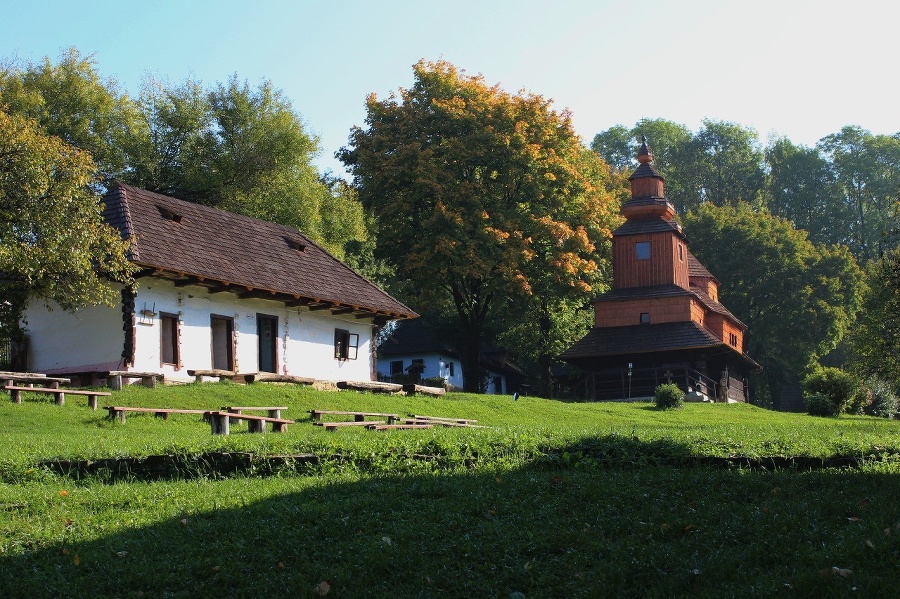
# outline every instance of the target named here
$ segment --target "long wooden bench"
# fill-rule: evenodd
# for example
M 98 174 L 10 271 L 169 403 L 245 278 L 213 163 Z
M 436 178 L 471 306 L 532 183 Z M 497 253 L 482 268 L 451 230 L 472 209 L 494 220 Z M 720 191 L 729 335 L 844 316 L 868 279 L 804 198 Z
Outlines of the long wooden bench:
M 267 412 L 269 418 L 281 419 L 281 412 L 289 408 L 286 406 L 224 406 L 220 410 L 232 413 L 239 414 L 245 411 L 263 411 Z
M 112 394 L 107 392 L 84 390 L 77 390 L 57 388 L 47 388 L 5 385 L 3 388 L 10 393 L 12 401 L 17 404 L 22 404 L 21 392 L 38 393 L 49 393 L 54 395 L 56 404 L 64 406 L 66 394 L 75 395 L 87 396 L 88 406 L 92 409 L 97 410 L 97 396 L 109 396 Z
M 331 422 L 321 422 L 323 421 L 313 422 L 314 425 L 321 426 L 326 430 L 331 431 L 337 430 L 338 428 L 351 427 L 356 427 L 360 426 L 367 427 L 374 425 L 387 424 L 387 422 L 383 420 L 379 421 L 367 420 L 369 421 L 353 421 Z
M 474 424 L 479 421 L 471 419 L 431 416 L 409 414 L 409 417 L 416 420 L 432 421 L 437 422 L 449 422 L 461 424 Z
M 409 424 L 373 424 L 366 427 L 366 429 L 380 431 L 380 430 L 409 429 L 429 429 L 433 427 L 433 425 L 429 423 L 411 423 Z
M 150 372 L 116 371 L 109 371 L 107 377 L 107 384 L 113 390 L 121 390 L 123 386 L 123 381 L 130 379 L 141 379 L 143 386 L 150 388 L 155 388 L 158 383 L 163 383 L 165 379 L 164 375 L 160 373 Z
M 212 411 L 208 413 L 213 434 L 226 435 L 230 434 L 230 421 L 233 419 L 246 420 L 248 425 L 248 432 L 255 433 L 264 433 L 265 429 L 266 423 L 272 423 L 272 432 L 286 432 L 287 425 L 295 423 L 293 420 L 257 416 L 221 411 Z
M 162 408 L 132 407 L 127 406 L 104 406 L 104 409 L 108 410 L 110 419 L 116 419 L 124 423 L 126 420 L 125 412 L 151 413 L 155 416 L 164 420 L 168 419 L 169 414 L 200 414 L 204 415 L 209 414 L 210 410 L 194 409 Z
M 321 420 L 322 415 L 334 415 L 353 416 L 355 422 L 363 422 L 367 417 L 387 419 L 390 424 L 397 422 L 399 419 L 399 414 L 379 413 L 368 412 L 348 411 L 324 410 L 309 410 L 310 415 L 312 420 Z
M 203 382 L 204 377 L 208 377 L 222 379 L 226 378 L 232 380 L 239 374 L 235 371 L 216 369 L 194 370 L 190 369 L 186 371 L 188 375 L 195 377 L 195 382 Z
M 19 373 L 5 372 L 0 375 L 0 381 L 5 386 L 16 386 L 18 382 L 20 386 L 25 386 L 21 383 L 26 383 L 30 386 L 36 384 L 46 388 L 58 388 L 63 384 L 71 384 L 71 379 L 62 377 L 52 377 L 39 373 Z
M 311 385 L 315 383 L 316 379 L 308 377 L 302 377 L 298 376 L 264 372 L 259 372 L 255 373 L 246 373 L 241 375 L 245 383 L 254 383 L 258 382 L 271 383 L 288 383 L 306 385 Z

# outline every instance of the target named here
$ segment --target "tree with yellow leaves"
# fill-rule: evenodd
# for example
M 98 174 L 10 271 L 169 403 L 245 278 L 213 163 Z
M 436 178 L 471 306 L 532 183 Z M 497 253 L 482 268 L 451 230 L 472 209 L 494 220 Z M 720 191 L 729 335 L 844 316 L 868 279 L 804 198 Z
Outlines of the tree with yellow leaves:
M 533 305 L 555 305 L 546 299 L 577 296 L 590 298 L 603 278 L 612 224 L 618 213 L 618 203 L 611 193 L 611 174 L 604 163 L 584 147 L 572 127 L 570 113 L 551 110 L 551 102 L 536 94 L 509 94 L 496 85 L 489 87 L 481 76 L 468 76 L 449 63 L 421 61 L 414 66 L 415 85 L 381 100 L 371 94 L 367 100 L 366 128 L 353 128 L 349 144 L 337 154 L 351 170 L 363 205 L 373 213 L 378 224 L 377 254 L 393 265 L 403 284 L 399 293 L 418 310 L 427 312 L 437 306 L 452 306 L 459 320 L 463 373 L 467 391 L 477 391 L 480 383 L 479 360 L 486 322 L 498 308 L 520 310 L 523 318 L 534 318 Z

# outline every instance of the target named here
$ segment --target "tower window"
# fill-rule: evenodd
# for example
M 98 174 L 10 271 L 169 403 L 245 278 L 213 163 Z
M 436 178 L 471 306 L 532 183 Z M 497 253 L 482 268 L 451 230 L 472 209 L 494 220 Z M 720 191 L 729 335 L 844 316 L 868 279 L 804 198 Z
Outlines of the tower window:
M 640 324 L 649 324 L 650 322 L 650 314 L 648 313 L 641 313 L 640 316 Z
M 641 260 L 649 260 L 651 256 L 650 243 L 649 241 L 645 241 L 641 242 L 635 242 L 635 253 L 636 259 Z
M 679 261 L 683 261 L 684 260 L 683 253 L 683 245 L 679 243 L 678 246 L 678 257 Z

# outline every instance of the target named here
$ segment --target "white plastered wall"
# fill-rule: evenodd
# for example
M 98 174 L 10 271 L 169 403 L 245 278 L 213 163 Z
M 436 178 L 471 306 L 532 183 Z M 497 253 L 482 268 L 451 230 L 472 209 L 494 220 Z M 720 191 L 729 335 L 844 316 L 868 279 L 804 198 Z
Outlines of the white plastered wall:
M 367 381 L 371 378 L 370 365 L 372 326 L 367 320 L 358 320 L 351 315 L 333 316 L 326 310 L 313 312 L 303 308 L 288 308 L 281 302 L 253 299 L 240 300 L 232 293 L 211 293 L 203 287 L 176 287 L 170 280 L 142 279 L 135 298 L 135 362 L 129 369 L 138 372 L 162 372 L 170 380 L 194 380 L 187 373 L 187 369 L 210 369 L 212 344 L 210 321 L 212 314 L 233 319 L 235 335 L 235 366 L 238 372 L 258 372 L 257 314 L 264 314 L 278 318 L 276 353 L 279 373 L 325 380 Z M 69 314 L 56 310 L 49 312 L 39 306 L 28 313 L 34 371 L 65 370 L 72 372 L 94 370 L 125 369 L 119 362 L 124 342 L 121 306 L 113 308 L 89 308 Z M 180 323 L 180 367 L 161 363 L 161 337 L 160 316 L 162 312 L 177 315 Z M 339 360 L 334 357 L 334 336 L 337 328 L 359 336 L 357 359 Z

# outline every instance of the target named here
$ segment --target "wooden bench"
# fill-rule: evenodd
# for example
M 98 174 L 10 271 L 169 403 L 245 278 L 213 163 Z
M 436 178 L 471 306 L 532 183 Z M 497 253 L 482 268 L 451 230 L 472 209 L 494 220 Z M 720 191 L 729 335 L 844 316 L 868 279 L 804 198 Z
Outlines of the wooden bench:
M 266 383 L 287 383 L 307 385 L 311 385 L 315 383 L 316 379 L 308 377 L 302 377 L 298 376 L 264 372 L 258 372 L 256 373 L 246 373 L 241 375 L 245 383 L 265 382 Z
M 405 429 L 429 429 L 433 427 L 433 425 L 429 423 L 413 423 L 409 424 L 373 424 L 365 428 L 378 431 L 382 430 Z
M 362 422 L 368 417 L 380 418 L 387 419 L 388 423 L 393 424 L 399 420 L 399 414 L 377 413 L 366 412 L 346 411 L 322 410 L 310 410 L 309 412 L 312 420 L 321 420 L 322 415 L 336 415 L 353 416 L 355 421 Z
M 78 390 L 54 388 L 27 387 L 23 386 L 5 385 L 4 389 L 10 393 L 12 401 L 17 404 L 22 404 L 21 395 L 22 391 L 33 393 L 54 393 L 56 404 L 64 406 L 66 394 L 87 396 L 88 405 L 92 410 L 97 410 L 97 396 L 109 396 L 112 394 L 107 392 L 84 390 Z
M 211 425 L 212 434 L 226 435 L 230 435 L 230 421 L 233 419 L 246 420 L 248 425 L 248 432 L 253 433 L 265 433 L 265 427 L 266 423 L 271 423 L 273 432 L 286 432 L 288 424 L 294 424 L 293 420 L 257 416 L 221 411 L 212 411 L 208 413 Z
M 403 391 L 403 385 L 399 384 L 373 381 L 339 381 L 335 383 L 339 389 L 346 390 L 353 390 L 366 392 L 387 393 L 397 393 Z
M 409 396 L 414 396 L 418 394 L 422 394 L 437 397 L 442 396 L 446 394 L 446 389 L 442 387 L 434 387 L 415 384 L 403 384 L 403 391 Z
M 221 408 L 222 411 L 238 414 L 240 414 L 244 411 L 266 411 L 269 418 L 281 419 L 281 412 L 289 408 L 286 406 L 226 406 Z
M 205 416 L 210 410 L 163 408 L 129 407 L 123 406 L 105 406 L 104 409 L 108 410 L 110 419 L 116 419 L 124 423 L 126 420 L 125 412 L 151 413 L 155 416 L 166 420 L 169 414 L 201 414 Z
M 439 422 L 448 422 L 460 424 L 474 424 L 478 422 L 477 420 L 473 419 L 443 417 L 419 415 L 410 414 L 409 417 L 416 420 Z
M 5 386 L 16 386 L 17 384 L 26 383 L 30 386 L 37 384 L 45 388 L 58 388 L 63 384 L 71 384 L 71 378 L 53 377 L 38 373 L 16 373 L 7 372 L 0 374 L 0 381 Z
M 373 425 L 386 424 L 388 423 L 385 421 L 374 421 L 371 420 L 367 421 L 354 421 L 332 422 L 313 422 L 314 425 L 321 426 L 326 430 L 331 431 L 337 430 L 339 428 L 361 426 L 368 427 Z
M 234 371 L 215 369 L 195 370 L 187 369 L 187 375 L 195 377 L 195 382 L 203 382 L 203 377 L 208 377 L 221 379 L 226 378 L 234 380 L 238 373 Z
M 158 382 L 161 383 L 165 380 L 164 375 L 160 373 L 148 372 L 116 371 L 110 371 L 107 375 L 107 384 L 113 390 L 121 390 L 123 385 L 123 381 L 129 379 L 141 379 L 143 386 L 150 388 L 155 388 Z

